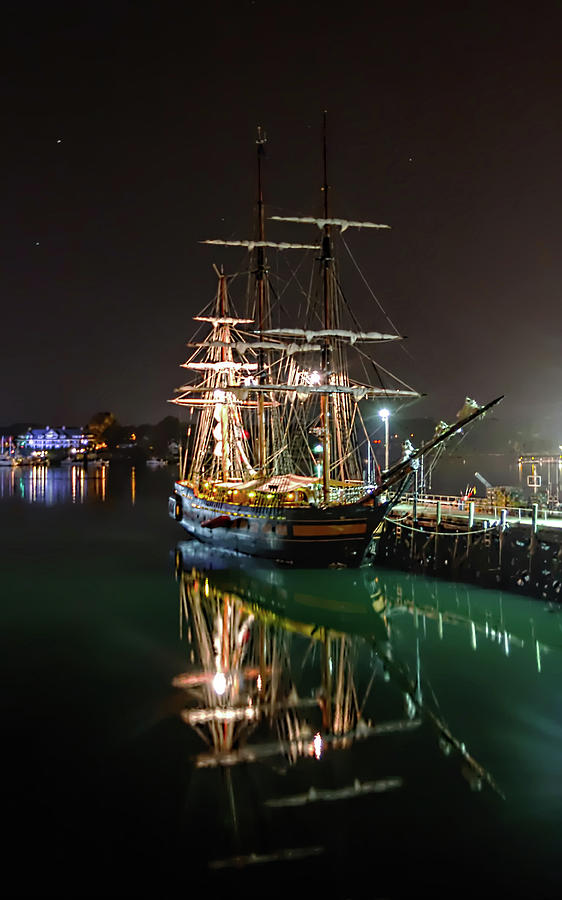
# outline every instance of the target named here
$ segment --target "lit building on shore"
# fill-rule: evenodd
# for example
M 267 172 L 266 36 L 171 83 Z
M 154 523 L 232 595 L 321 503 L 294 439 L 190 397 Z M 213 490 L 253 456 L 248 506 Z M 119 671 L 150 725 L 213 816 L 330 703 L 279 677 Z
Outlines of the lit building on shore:
M 29 428 L 25 433 L 18 435 L 17 444 L 20 451 L 26 454 L 36 451 L 51 450 L 69 450 L 82 451 L 87 449 L 90 442 L 89 436 L 80 428 L 68 428 L 64 426 L 56 427 L 47 426 L 43 428 Z

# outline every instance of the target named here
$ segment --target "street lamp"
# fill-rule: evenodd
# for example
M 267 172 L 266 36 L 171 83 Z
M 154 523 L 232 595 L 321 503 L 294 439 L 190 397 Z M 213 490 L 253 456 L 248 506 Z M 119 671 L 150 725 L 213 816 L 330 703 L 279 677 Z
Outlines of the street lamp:
M 389 423 L 390 411 L 385 408 L 379 410 L 379 414 L 380 418 L 384 421 L 385 429 L 385 471 L 388 470 L 389 462 Z

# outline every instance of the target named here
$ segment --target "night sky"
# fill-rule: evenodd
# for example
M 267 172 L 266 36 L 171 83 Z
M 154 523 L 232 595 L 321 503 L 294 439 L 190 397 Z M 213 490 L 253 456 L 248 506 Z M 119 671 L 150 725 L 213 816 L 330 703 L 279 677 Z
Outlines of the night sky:
M 215 292 L 214 261 L 232 272 L 245 260 L 237 251 L 202 246 L 201 238 L 250 238 L 255 188 L 255 140 L 257 124 L 268 132 L 264 191 L 270 214 L 314 214 L 320 211 L 322 110 L 329 116 L 329 173 L 333 215 L 391 224 L 392 232 L 346 234 L 370 284 L 398 329 L 409 337 L 405 351 L 393 347 L 391 367 L 427 396 L 411 414 L 452 418 L 467 394 L 483 403 L 503 392 L 507 396 L 497 415 L 562 443 L 561 359 L 562 209 L 562 12 L 559 4 L 339 4 L 242 0 L 204 4 L 112 2 L 10 4 L 3 7 L 1 37 L 2 86 L 0 423 L 84 424 L 96 410 L 112 410 L 122 422 L 155 422 L 177 410 L 166 401 L 179 383 L 194 316 Z M 347 289 L 364 327 L 388 329 L 377 308 L 358 284 Z M 305 240 L 303 229 L 281 233 L 270 226 L 271 239 Z

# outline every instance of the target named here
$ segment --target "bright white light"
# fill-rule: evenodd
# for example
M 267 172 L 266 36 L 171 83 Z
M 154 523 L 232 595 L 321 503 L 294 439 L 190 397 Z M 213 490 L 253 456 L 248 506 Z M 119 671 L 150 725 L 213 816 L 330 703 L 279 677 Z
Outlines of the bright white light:
M 318 444 L 314 446 L 313 451 L 315 453 L 319 453 L 323 452 L 323 446 L 320 444 Z
M 321 375 L 318 371 L 314 371 L 310 373 L 309 379 L 309 383 L 312 385 L 316 385 L 320 384 L 321 379 Z
M 225 693 L 226 687 L 226 679 L 224 673 L 218 672 L 213 679 L 213 688 L 217 695 L 221 696 Z
M 322 739 L 320 733 L 317 733 L 313 740 L 314 754 L 316 759 L 318 760 L 322 757 L 323 744 Z
M 381 419 L 386 420 L 388 419 L 390 415 L 390 411 L 388 409 L 384 408 L 378 411 L 378 413 L 381 418 Z

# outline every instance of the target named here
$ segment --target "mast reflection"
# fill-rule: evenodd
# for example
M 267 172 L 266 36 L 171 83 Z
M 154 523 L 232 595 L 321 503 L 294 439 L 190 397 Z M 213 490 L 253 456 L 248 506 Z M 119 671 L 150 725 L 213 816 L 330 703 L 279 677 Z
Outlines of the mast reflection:
M 344 604 L 330 599 L 317 582 L 313 593 L 302 575 L 249 564 L 248 568 L 236 565 L 236 560 L 188 543 L 179 546 L 176 557 L 180 586 L 180 629 L 187 630 L 194 668 L 174 678 L 174 685 L 186 690 L 190 703 L 183 713 L 183 720 L 198 730 L 210 749 L 197 757 L 196 766 L 228 765 L 282 754 L 293 765 L 301 755 L 320 758 L 329 746 L 334 749 L 349 745 L 358 733 L 369 731 L 358 700 L 353 673 L 357 652 L 355 636 L 344 633 L 349 613 L 375 644 L 387 639 L 384 624 L 372 607 L 380 599 L 375 592 L 371 599 L 363 574 L 330 571 L 329 575 L 360 595 L 360 603 L 348 597 Z M 302 673 L 315 668 L 314 682 L 303 689 L 295 680 L 292 662 L 298 656 Z M 261 725 L 267 732 L 269 740 L 249 741 Z M 315 573 L 315 581 L 326 579 L 326 573 Z
M 424 700 L 419 652 L 415 674 L 393 656 L 391 611 L 375 569 L 312 571 L 278 569 L 202 547 L 194 542 L 177 545 L 176 570 L 180 591 L 180 628 L 189 650 L 190 669 L 174 678 L 174 686 L 185 691 L 187 704 L 181 716 L 207 746 L 194 760 L 196 768 L 229 767 L 260 760 L 297 768 L 305 757 L 320 763 L 326 756 L 383 735 L 398 734 L 428 726 L 443 753 L 455 759 L 473 789 L 487 785 L 501 794 L 493 778 L 468 752 L 463 742 L 454 736 L 441 717 L 436 703 Z M 401 772 L 364 772 L 353 763 L 353 775 L 344 784 L 325 789 L 312 784 L 307 791 L 266 799 L 268 806 L 295 806 L 327 800 L 331 801 L 400 788 L 404 780 Z

